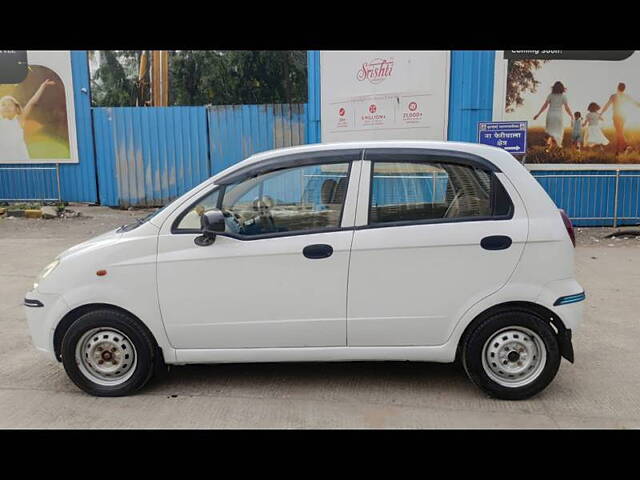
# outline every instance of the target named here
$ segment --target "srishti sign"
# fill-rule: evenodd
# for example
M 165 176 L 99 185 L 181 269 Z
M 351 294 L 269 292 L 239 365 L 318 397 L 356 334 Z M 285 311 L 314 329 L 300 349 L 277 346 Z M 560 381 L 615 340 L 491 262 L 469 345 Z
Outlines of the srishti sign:
M 445 140 L 447 136 L 449 61 L 450 51 L 322 51 L 320 55 L 321 81 L 321 125 L 323 142 L 363 140 Z
M 361 81 L 368 80 L 371 84 L 376 84 L 380 83 L 392 75 L 394 61 L 390 60 L 377 58 L 369 62 L 364 62 L 358 71 L 356 76 L 357 80 Z

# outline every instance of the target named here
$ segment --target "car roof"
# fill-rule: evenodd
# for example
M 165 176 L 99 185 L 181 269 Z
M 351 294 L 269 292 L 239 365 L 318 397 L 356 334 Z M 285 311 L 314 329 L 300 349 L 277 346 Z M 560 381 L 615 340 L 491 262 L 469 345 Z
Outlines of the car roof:
M 417 149 L 449 150 L 474 154 L 482 157 L 494 164 L 501 170 L 505 163 L 519 162 L 510 154 L 499 148 L 475 143 L 447 141 L 393 140 L 385 140 L 383 141 L 364 141 L 308 144 L 290 147 L 275 149 L 254 154 L 242 161 L 235 164 L 212 178 L 215 179 L 225 176 L 239 169 L 258 164 L 279 156 L 316 152 L 335 150 L 369 149 L 378 148 Z
M 247 159 L 261 160 L 284 154 L 291 154 L 329 150 L 352 149 L 383 148 L 415 148 L 448 149 L 462 151 L 470 151 L 469 148 L 473 149 L 479 146 L 490 151 L 497 150 L 502 151 L 495 147 L 474 143 L 465 142 L 445 141 L 409 140 L 381 140 L 377 141 L 341 142 L 308 144 L 282 148 L 261 152 L 253 155 Z

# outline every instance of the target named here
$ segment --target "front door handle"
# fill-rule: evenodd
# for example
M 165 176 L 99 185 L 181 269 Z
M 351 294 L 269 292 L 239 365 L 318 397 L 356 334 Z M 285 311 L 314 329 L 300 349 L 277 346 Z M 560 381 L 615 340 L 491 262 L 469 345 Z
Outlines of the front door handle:
M 509 236 L 499 235 L 485 237 L 481 241 L 481 248 L 488 250 L 502 250 L 507 249 L 512 245 L 512 240 Z
M 314 244 L 306 246 L 303 250 L 303 254 L 306 258 L 313 259 L 317 259 L 326 258 L 331 256 L 333 252 L 332 246 L 325 244 Z

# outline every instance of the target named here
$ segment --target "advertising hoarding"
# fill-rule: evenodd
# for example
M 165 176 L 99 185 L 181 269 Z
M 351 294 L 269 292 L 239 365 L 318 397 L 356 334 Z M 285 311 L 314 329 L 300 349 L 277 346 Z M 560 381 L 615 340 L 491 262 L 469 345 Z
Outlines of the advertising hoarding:
M 0 77 L 0 163 L 7 164 L 59 163 L 77 163 L 78 159 L 70 51 L 14 51 L 2 50 L 0 54 L 0 69 L 3 73 Z
M 496 52 L 493 120 L 518 122 L 528 121 L 526 165 L 533 169 L 566 168 L 577 169 L 610 168 L 640 168 L 640 51 L 521 50 Z
M 449 51 L 322 51 L 320 55 L 322 142 L 407 139 L 424 140 L 445 140 L 447 135 L 448 86 L 449 70 Z

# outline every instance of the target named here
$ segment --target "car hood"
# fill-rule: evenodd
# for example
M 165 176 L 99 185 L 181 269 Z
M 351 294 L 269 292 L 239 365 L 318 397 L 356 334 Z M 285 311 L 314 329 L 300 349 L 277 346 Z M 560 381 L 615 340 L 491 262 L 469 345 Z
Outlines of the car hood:
M 116 229 L 97 236 L 73 246 L 62 252 L 58 257 L 61 259 L 81 252 L 85 252 L 93 249 L 100 248 L 116 243 L 122 239 L 123 234 Z

